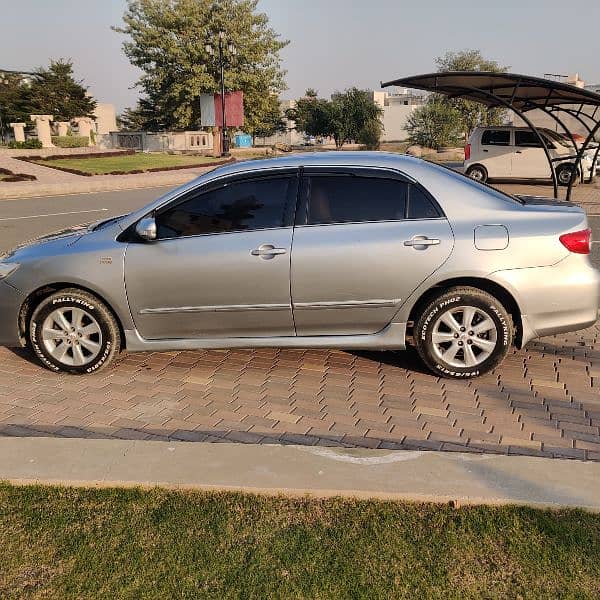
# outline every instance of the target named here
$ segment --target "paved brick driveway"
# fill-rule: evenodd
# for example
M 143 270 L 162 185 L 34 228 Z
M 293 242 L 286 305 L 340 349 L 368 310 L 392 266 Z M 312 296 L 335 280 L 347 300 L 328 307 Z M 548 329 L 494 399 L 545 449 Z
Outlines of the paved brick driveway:
M 600 460 L 600 347 L 598 325 L 582 332 L 540 340 L 509 356 L 504 365 L 494 373 L 471 382 L 441 380 L 423 371 L 412 353 L 355 353 L 335 351 L 253 350 L 184 352 L 123 355 L 114 369 L 86 377 L 58 376 L 38 366 L 27 353 L 0 348 L 0 434 L 16 436 L 112 437 L 134 439 L 262 443 L 279 443 L 400 449 L 432 449 L 519 454 Z

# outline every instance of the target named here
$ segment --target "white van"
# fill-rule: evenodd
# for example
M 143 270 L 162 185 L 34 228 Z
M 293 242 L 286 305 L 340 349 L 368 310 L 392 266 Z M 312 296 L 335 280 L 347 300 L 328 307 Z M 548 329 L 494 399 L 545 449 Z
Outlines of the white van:
M 499 126 L 477 127 L 473 132 L 465 149 L 464 171 L 466 175 L 478 181 L 484 182 L 489 179 L 551 179 L 551 173 L 545 153 L 537 136 L 532 130 L 526 127 Z M 544 139 L 554 164 L 559 185 L 568 185 L 575 162 L 575 151 L 572 145 L 557 133 L 547 128 L 537 129 Z M 581 163 L 586 181 L 592 181 L 595 175 L 597 165 L 593 164 L 596 147 L 586 150 Z M 577 184 L 580 173 L 573 183 Z

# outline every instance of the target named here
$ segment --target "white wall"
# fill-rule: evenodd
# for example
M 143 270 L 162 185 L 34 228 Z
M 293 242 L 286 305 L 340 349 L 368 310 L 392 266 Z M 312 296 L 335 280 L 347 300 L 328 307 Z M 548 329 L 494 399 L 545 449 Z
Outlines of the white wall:
M 420 107 L 417 105 L 392 104 L 383 107 L 383 119 L 384 131 L 382 137 L 382 141 L 405 141 L 408 137 L 408 133 L 405 128 L 408 118 L 413 111 Z
M 96 133 L 101 135 L 110 133 L 112 131 L 117 131 L 118 129 L 116 121 L 116 112 L 113 104 L 105 103 L 98 103 L 94 111 L 94 117 L 96 121 Z

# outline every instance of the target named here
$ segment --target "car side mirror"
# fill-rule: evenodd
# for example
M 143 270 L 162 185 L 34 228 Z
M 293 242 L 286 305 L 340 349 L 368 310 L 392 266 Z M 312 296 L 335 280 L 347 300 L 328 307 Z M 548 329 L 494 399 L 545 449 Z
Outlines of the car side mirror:
M 137 235 L 142 239 L 146 241 L 152 241 L 156 240 L 157 236 L 157 228 L 155 219 L 152 215 L 141 219 L 136 225 L 135 230 Z

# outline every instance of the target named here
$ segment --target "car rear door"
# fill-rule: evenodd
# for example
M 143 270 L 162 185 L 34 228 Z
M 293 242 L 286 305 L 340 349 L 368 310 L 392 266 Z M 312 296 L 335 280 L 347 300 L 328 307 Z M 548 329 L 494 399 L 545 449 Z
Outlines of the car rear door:
M 292 248 L 291 289 L 295 327 L 297 336 L 367 334 L 379 331 L 388 324 L 402 303 L 419 284 L 439 267 L 450 254 L 453 244 L 452 230 L 436 202 L 418 184 L 412 183 L 395 172 L 379 169 L 346 169 L 306 168 L 303 175 Z
M 191 191 L 156 213 L 158 239 L 152 242 L 129 242 L 125 258 L 125 283 L 133 319 L 140 334 L 147 339 L 218 337 L 258 337 L 294 335 L 289 282 L 293 218 L 297 196 L 298 170 L 279 170 L 275 173 L 267 171 L 261 176 L 235 176 Z
M 476 157 L 471 157 L 472 162 L 477 162 L 481 164 L 486 168 L 489 178 L 507 178 L 511 177 L 511 170 L 513 150 L 511 146 L 511 131 L 507 129 L 486 129 L 481 132 L 480 151 L 480 156 Z

